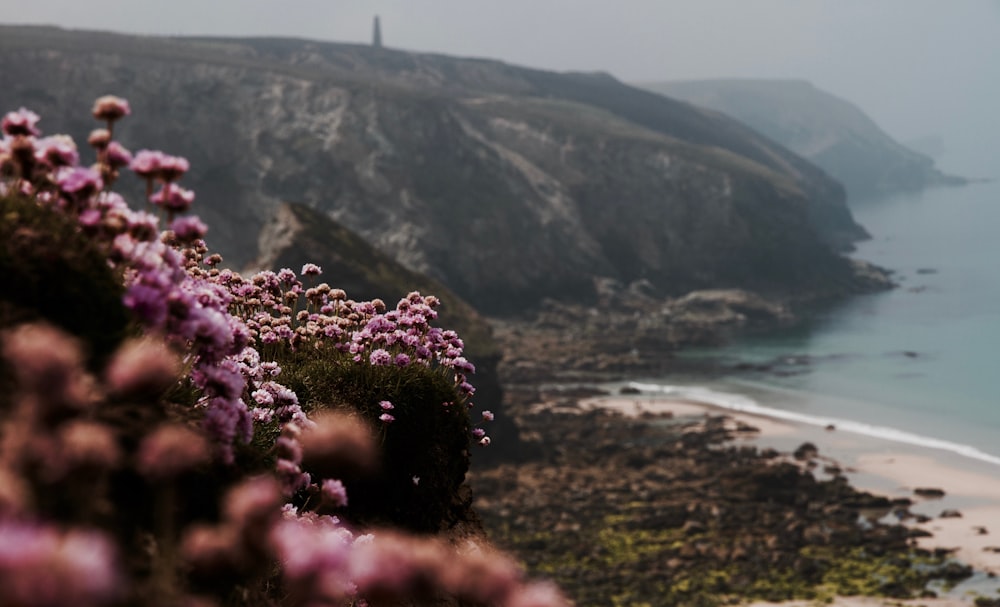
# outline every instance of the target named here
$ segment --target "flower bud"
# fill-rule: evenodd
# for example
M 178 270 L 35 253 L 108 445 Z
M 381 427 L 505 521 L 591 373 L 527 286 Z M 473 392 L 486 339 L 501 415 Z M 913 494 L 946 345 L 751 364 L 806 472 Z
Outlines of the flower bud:
M 95 119 L 112 122 L 130 114 L 131 112 L 129 104 L 125 99 L 110 95 L 100 97 L 96 100 L 92 112 Z

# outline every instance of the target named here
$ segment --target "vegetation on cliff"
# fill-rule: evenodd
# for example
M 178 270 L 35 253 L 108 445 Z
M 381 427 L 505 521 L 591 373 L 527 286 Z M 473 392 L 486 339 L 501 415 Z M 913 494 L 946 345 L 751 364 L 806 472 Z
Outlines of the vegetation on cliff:
M 566 605 L 552 585 L 526 583 L 517 565 L 485 544 L 463 485 L 473 444 L 489 445 L 483 424 L 494 417 L 491 411 L 473 411 L 472 363 L 465 358 L 459 334 L 435 326 L 439 299 L 412 291 L 390 309 L 381 300 L 357 301 L 318 279 L 323 270 L 315 264 L 246 276 L 220 267 L 221 258 L 205 246 L 206 225 L 187 213 L 196 196 L 179 182 L 190 167 L 187 159 L 144 149 L 133 155 L 113 135 L 132 108 L 125 100 L 107 95 L 97 100 L 92 113 L 104 126 L 88 136 L 97 164 L 85 169 L 72 138 L 40 135 L 37 115 L 23 108 L 3 115 L 0 145 L 0 203 L 6 240 L 0 258 L 6 271 L 2 302 L 0 425 L 0 579 L 4 603 L 24 607 L 60 605 L 235 605 L 394 604 L 445 600 L 517 606 Z M 127 171 L 144 181 L 151 212 L 134 210 L 112 188 Z

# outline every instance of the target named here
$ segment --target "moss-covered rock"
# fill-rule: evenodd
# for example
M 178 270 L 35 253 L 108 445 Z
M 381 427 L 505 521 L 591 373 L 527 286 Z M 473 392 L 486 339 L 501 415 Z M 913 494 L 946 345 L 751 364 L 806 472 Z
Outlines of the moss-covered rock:
M 355 523 L 397 526 L 420 532 L 437 532 L 468 516 L 469 497 L 461 489 L 469 467 L 471 432 L 470 416 L 453 383 L 442 370 L 415 364 L 403 368 L 375 366 L 355 361 L 331 348 L 306 349 L 290 354 L 282 363 L 281 382 L 296 392 L 304 409 L 311 412 L 327 409 L 343 410 L 357 413 L 374 427 L 380 448 L 380 468 L 377 474 L 344 480 L 350 500 L 343 516 Z M 392 422 L 382 421 L 381 401 L 390 401 Z

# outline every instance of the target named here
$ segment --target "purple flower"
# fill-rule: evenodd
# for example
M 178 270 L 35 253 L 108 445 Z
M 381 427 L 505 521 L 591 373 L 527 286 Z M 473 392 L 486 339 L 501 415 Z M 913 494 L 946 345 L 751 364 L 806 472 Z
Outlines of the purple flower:
M 111 133 L 105 128 L 92 130 L 88 137 L 88 144 L 97 149 L 102 150 L 107 147 L 111 140 Z
M 149 200 L 154 204 L 162 207 L 172 212 L 178 213 L 183 212 L 189 209 L 194 200 L 195 196 L 194 192 L 180 187 L 176 185 L 165 185 L 159 190 L 150 196 Z
M 204 238 L 208 228 L 197 216 L 184 216 L 176 219 L 170 224 L 170 228 L 176 235 L 179 240 L 183 242 L 192 242 L 196 240 Z
M 142 284 L 134 284 L 128 288 L 123 298 L 123 304 L 135 314 L 148 327 L 159 327 L 165 322 L 167 314 L 167 303 L 161 290 Z
M 325 502 L 334 507 L 345 507 L 349 504 L 346 489 L 340 480 L 326 480 L 322 483 L 321 488 L 322 496 Z
M 254 391 L 251 395 L 256 403 L 261 406 L 273 406 L 274 403 L 274 399 L 271 393 L 264 389 L 260 389 Z
M 189 170 L 190 166 L 188 161 L 182 157 L 164 155 L 160 162 L 159 173 L 158 177 L 167 182 L 172 182 L 179 178 Z
M 494 414 L 490 411 L 485 409 L 482 413 L 482 418 L 486 421 L 493 421 L 494 419 Z
M 153 151 L 144 149 L 135 154 L 130 164 L 130 168 L 141 177 L 151 179 L 158 176 L 162 162 L 166 155 L 159 151 Z
M 411 361 L 410 357 L 404 353 L 400 353 L 395 356 L 393 363 L 398 367 L 405 367 L 409 365 Z
M 116 141 L 112 141 L 106 146 L 105 159 L 108 165 L 116 169 L 130 164 L 133 159 L 132 155 L 129 151 Z
M 131 111 L 129 104 L 125 99 L 110 95 L 99 97 L 95 102 L 92 112 L 94 118 L 111 122 L 115 121 L 125 116 L 130 115 Z
M 35 151 L 36 159 L 42 162 L 46 162 L 54 167 L 73 166 L 80 160 L 75 142 L 70 137 L 63 135 L 55 135 L 41 139 L 36 142 Z
M 11 136 L 25 135 L 26 136 L 36 136 L 40 135 L 40 131 L 35 127 L 40 118 L 38 115 L 23 107 L 18 110 L 7 113 L 0 122 L 0 129 L 4 133 Z
M 485 436 L 485 432 L 486 431 L 481 428 L 476 428 L 472 430 L 472 432 L 473 436 L 477 439 L 479 439 Z
M 373 351 L 369 357 L 370 364 L 374 366 L 387 366 L 391 364 L 392 360 L 392 356 L 385 350 L 380 348 Z
M 144 439 L 140 446 L 136 465 L 141 474 L 151 479 L 162 479 L 175 477 L 209 461 L 210 453 L 207 443 L 203 436 L 191 429 L 179 424 L 163 425 Z
M 302 266 L 301 275 L 314 276 L 322 274 L 322 270 L 318 265 L 311 263 L 307 263 Z
M 118 598 L 121 581 L 113 542 L 100 533 L 87 531 L 75 531 L 61 532 L 53 528 L 3 520 L 0 524 L 0 586 L 3 590 L 4 604 L 29 606 L 72 605 L 94 606 L 110 602 Z
M 103 188 L 103 182 L 99 173 L 89 168 L 71 167 L 64 167 L 59 170 L 56 177 L 56 181 L 62 191 L 65 193 L 80 199 L 85 198 L 99 191 Z

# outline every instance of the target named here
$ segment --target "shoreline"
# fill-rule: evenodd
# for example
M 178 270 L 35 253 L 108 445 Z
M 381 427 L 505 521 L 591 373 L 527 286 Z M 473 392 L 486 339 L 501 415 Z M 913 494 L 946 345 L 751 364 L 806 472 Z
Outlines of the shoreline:
M 916 539 L 916 544 L 925 550 L 946 549 L 958 560 L 989 576 L 1000 575 L 1000 466 L 931 447 L 896 442 L 891 439 L 854 433 L 839 429 L 831 430 L 794 420 L 776 418 L 765 413 L 736 410 L 710 402 L 645 393 L 635 394 L 614 394 L 581 399 L 579 403 L 581 410 L 605 409 L 633 418 L 656 417 L 696 418 L 722 415 L 741 427 L 753 426 L 757 432 L 738 432 L 733 440 L 790 453 L 804 443 L 811 443 L 819 449 L 815 474 L 822 475 L 823 465 L 836 465 L 853 487 L 891 498 L 908 498 L 912 500 L 911 512 L 928 518 L 924 523 L 912 518 L 900 521 L 909 527 L 927 532 L 933 535 Z M 913 492 L 918 488 L 941 489 L 945 494 L 941 497 L 920 497 Z M 947 510 L 960 512 L 959 517 L 940 517 Z

